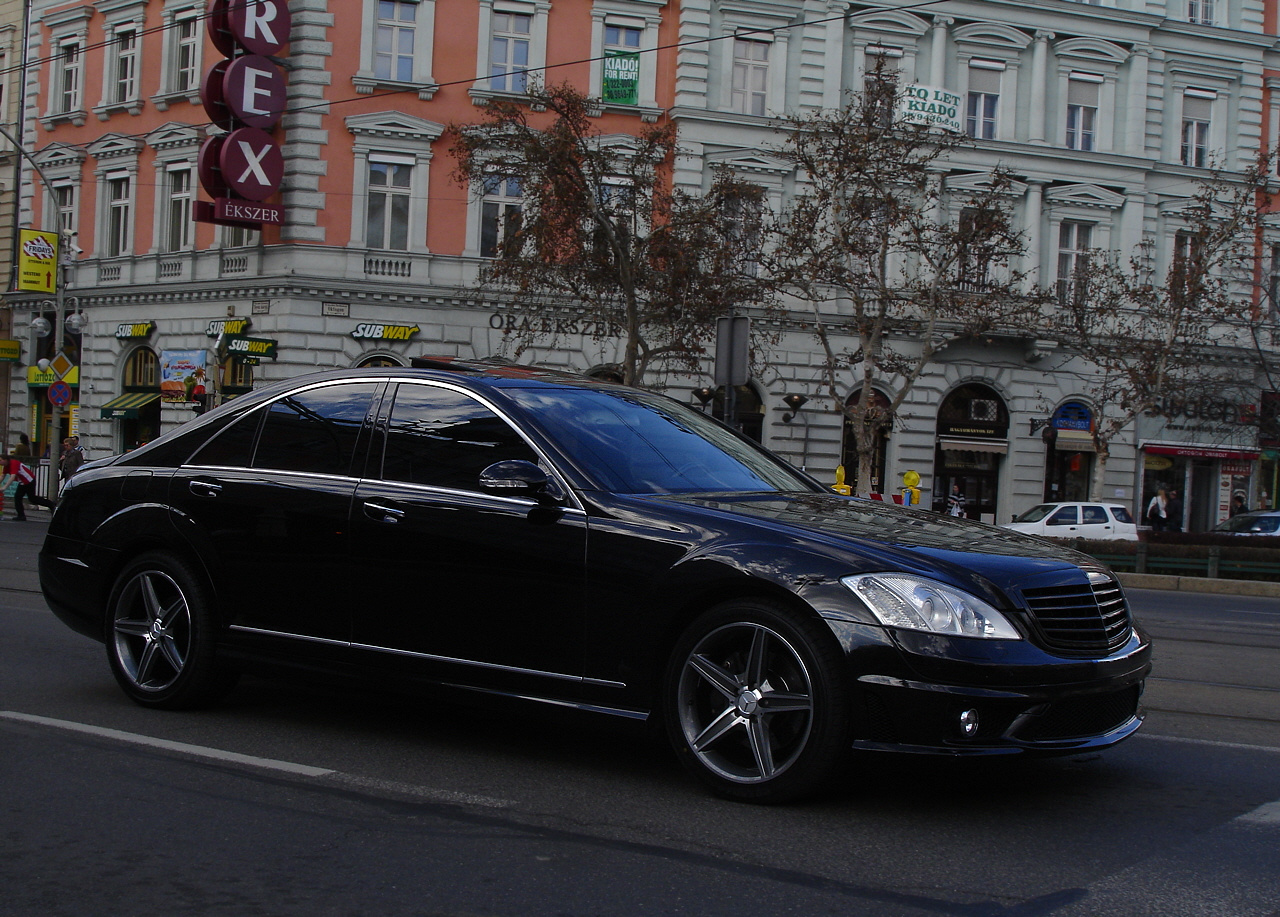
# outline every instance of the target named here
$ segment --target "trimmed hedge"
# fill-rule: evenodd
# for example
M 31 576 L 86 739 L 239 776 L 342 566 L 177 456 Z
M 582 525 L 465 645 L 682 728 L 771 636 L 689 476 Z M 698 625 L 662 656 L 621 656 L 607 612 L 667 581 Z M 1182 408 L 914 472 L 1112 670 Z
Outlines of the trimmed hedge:
M 1079 539 L 1065 540 L 1074 548 L 1092 556 L 1117 571 L 1270 581 L 1280 581 L 1280 536 L 1235 536 L 1206 533 L 1145 533 L 1142 541 L 1102 541 Z

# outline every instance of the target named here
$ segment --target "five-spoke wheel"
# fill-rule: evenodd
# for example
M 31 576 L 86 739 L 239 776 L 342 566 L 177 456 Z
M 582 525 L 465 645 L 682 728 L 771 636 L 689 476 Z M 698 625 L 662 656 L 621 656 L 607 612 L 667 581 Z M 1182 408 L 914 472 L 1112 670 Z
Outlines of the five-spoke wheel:
M 822 624 L 767 601 L 738 601 L 715 608 L 690 626 L 676 648 L 668 674 L 666 713 L 670 738 L 688 768 L 722 794 L 738 798 L 772 802 L 792 799 L 816 789 L 842 759 L 849 719 L 835 641 Z
M 137 702 L 149 706 L 174 708 L 194 706 L 214 698 L 229 688 L 235 676 L 216 660 L 210 606 L 202 582 L 182 560 L 156 552 L 139 557 L 118 576 L 108 607 L 106 643 L 112 671 L 122 688 Z

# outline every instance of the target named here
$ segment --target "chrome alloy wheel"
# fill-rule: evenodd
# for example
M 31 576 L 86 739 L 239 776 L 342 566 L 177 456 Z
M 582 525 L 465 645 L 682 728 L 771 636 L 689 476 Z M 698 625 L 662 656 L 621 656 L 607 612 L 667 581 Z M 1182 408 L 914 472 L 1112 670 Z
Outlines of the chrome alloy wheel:
M 678 716 L 687 746 L 706 768 L 724 779 L 739 784 L 760 784 L 778 777 L 795 763 L 807 746 L 813 721 L 814 703 L 811 676 L 801 656 L 783 636 L 768 627 L 750 621 L 723 625 L 702 637 L 685 660 L 677 689 Z
M 118 593 L 112 623 L 115 656 L 123 673 L 136 688 L 144 692 L 161 692 L 173 686 L 182 673 L 189 657 L 193 632 L 191 610 L 183 590 L 171 576 L 160 570 L 144 569 L 131 578 Z

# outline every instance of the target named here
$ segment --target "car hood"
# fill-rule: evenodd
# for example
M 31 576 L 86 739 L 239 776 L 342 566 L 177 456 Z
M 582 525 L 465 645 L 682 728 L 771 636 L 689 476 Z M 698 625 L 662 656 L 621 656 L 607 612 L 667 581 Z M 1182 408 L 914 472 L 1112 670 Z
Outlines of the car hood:
M 794 535 L 861 558 L 863 569 L 903 569 L 933 576 L 945 570 L 956 582 L 971 582 L 974 574 L 1002 587 L 1042 574 L 1085 566 L 1099 568 L 1094 559 L 1065 547 L 986 524 L 892 504 L 834 495 L 795 493 L 768 493 L 760 494 L 682 494 L 659 497 L 660 501 L 729 515 L 775 528 L 789 529 Z

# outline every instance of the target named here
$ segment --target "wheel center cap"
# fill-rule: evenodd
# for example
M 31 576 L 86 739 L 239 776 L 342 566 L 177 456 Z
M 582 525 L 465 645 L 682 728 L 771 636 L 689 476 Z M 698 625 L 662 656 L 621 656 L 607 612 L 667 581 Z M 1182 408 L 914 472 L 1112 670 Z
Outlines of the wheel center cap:
M 164 631 L 163 624 L 158 620 L 154 620 L 150 629 L 152 637 L 158 638 L 162 636 Z
M 759 703 L 760 697 L 759 693 L 753 690 L 744 690 L 739 695 L 736 702 L 736 708 L 741 715 L 748 716 L 757 712 L 759 708 Z

